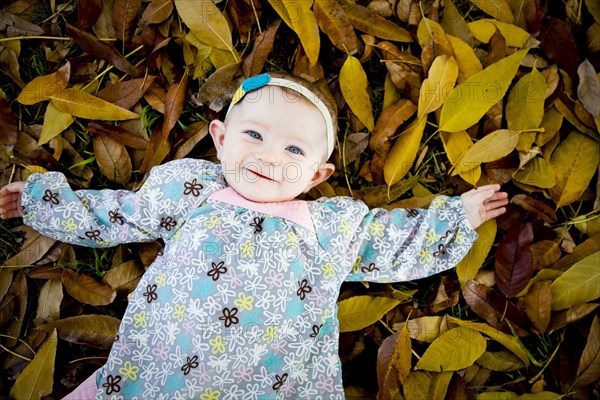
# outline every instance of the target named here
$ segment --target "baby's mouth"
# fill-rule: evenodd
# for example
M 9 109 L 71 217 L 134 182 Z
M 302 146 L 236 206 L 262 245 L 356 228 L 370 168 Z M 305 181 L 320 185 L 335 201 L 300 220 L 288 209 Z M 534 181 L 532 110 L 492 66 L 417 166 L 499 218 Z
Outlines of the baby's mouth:
M 246 168 L 247 171 L 251 173 L 251 174 L 260 178 L 271 182 L 275 182 L 275 180 L 270 178 L 270 177 L 263 175 L 253 170 Z

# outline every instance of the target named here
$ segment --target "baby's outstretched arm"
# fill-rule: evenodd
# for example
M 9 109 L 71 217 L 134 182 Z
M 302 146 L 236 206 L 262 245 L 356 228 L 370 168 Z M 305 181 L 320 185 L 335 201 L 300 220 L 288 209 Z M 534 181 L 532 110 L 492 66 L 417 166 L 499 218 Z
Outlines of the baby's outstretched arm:
M 494 184 L 479 187 L 463 193 L 460 197 L 471 225 L 475 229 L 485 222 L 501 215 L 506 211 L 505 207 L 508 203 L 508 194 L 504 192 L 499 192 L 501 185 Z
M 22 195 L 25 183 L 23 182 L 15 182 L 3 187 L 0 191 L 0 218 L 5 219 L 19 217 L 23 217 L 21 206 L 21 195 Z

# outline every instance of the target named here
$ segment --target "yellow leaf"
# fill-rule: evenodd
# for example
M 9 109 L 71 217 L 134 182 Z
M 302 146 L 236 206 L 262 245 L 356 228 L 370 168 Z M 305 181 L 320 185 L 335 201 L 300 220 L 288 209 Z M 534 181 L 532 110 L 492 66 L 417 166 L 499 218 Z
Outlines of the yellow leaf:
M 495 161 L 511 153 L 515 148 L 519 140 L 519 136 L 520 132 L 513 131 L 506 129 L 499 129 L 489 134 L 477 142 L 466 151 L 458 163 L 459 171 L 463 171 L 473 167 L 484 162 L 490 162 Z
M 44 117 L 44 121 L 40 138 L 38 142 L 40 145 L 49 142 L 53 138 L 57 136 L 67 128 L 75 121 L 71 114 L 63 112 L 57 109 L 52 102 L 48 103 Z
M 552 188 L 555 184 L 555 174 L 552 165 L 547 161 L 541 157 L 536 157 L 531 160 L 520 170 L 514 174 L 513 179 L 518 182 L 540 188 Z
M 450 322 L 465 327 L 476 330 L 491 338 L 493 340 L 501 344 L 519 358 L 525 365 L 527 367 L 530 363 L 529 359 L 519 343 L 514 337 L 501 332 L 492 327 L 486 323 L 481 323 L 466 321 L 451 317 Z
M 476 399 L 479 400 L 513 400 L 517 398 L 518 396 L 516 393 L 504 391 L 500 392 L 493 392 L 489 391 L 491 392 L 485 392 L 477 394 L 476 395 Z
M 482 19 L 468 23 L 468 25 L 476 39 L 487 44 L 496 30 L 496 29 L 500 31 L 506 42 L 506 45 L 514 47 L 521 48 L 525 45 L 530 36 L 528 32 L 514 25 L 491 19 Z
M 232 44 L 231 32 L 227 21 L 221 12 L 215 5 L 212 0 L 175 0 L 175 5 L 179 15 L 185 24 L 194 34 L 199 40 L 213 47 L 229 51 L 233 54 L 236 54 Z
M 366 127 L 369 131 L 373 131 L 374 127 L 374 120 L 372 111 L 372 107 L 368 91 L 368 82 L 366 74 L 359 60 L 353 56 L 348 56 L 341 69 L 339 77 L 340 87 L 343 95 L 351 110 Z
M 486 346 L 486 340 L 478 331 L 460 326 L 444 333 L 434 340 L 418 362 L 416 368 L 439 372 L 442 371 L 454 371 L 465 368 L 471 365 L 485 352 Z
M 403 386 L 404 398 L 412 400 L 431 400 L 429 397 L 429 390 L 431 379 L 430 375 L 423 371 L 412 371 L 409 375 L 405 381 Z
M 476 123 L 492 106 L 502 99 L 527 52 L 526 48 L 489 66 L 480 72 L 473 75 L 464 82 L 454 88 L 450 93 L 441 110 L 440 121 L 440 130 L 451 132 L 465 130 Z
M 487 351 L 477 360 L 477 364 L 487 369 L 494 371 L 499 371 L 508 372 L 516 370 L 524 367 L 523 363 L 512 353 L 503 349 L 502 351 L 492 352 Z
M 458 66 L 454 58 L 441 55 L 435 58 L 428 72 L 428 78 L 424 80 L 420 90 L 418 109 L 418 119 L 422 118 L 424 114 L 437 110 L 443 103 L 446 99 L 447 95 L 454 86 L 458 75 Z
M 497 230 L 496 220 L 492 219 L 487 221 L 476 229 L 478 237 L 465 257 L 456 265 L 456 271 L 461 287 L 464 287 L 465 283 L 470 280 L 473 280 L 482 266 L 493 245 Z
M 414 122 L 403 132 L 399 136 L 390 151 L 385 161 L 384 168 L 384 178 L 388 186 L 395 184 L 407 174 L 413 164 L 416 157 L 426 124 L 427 120 L 425 117 Z
M 409 32 L 400 27 L 396 24 L 384 18 L 367 8 L 356 4 L 347 4 L 342 6 L 348 18 L 354 27 L 359 30 L 381 39 L 402 42 L 412 42 L 413 38 Z
M 313 12 L 311 8 L 313 1 L 282 0 L 269 0 L 269 2 L 282 18 L 287 25 L 297 34 L 309 60 L 311 65 L 316 65 L 319 57 L 320 43 L 319 29 Z
M 10 397 L 16 399 L 30 399 L 35 400 L 51 394 L 53 389 L 53 379 L 55 362 L 57 345 L 57 334 L 55 329 L 43 345 L 34 358 L 18 377 L 10 392 Z
M 514 17 L 510 8 L 508 4 L 505 0 L 471 0 L 471 2 L 477 6 L 480 10 L 489 15 L 499 20 L 507 23 L 511 23 L 514 21 Z
M 443 2 L 444 11 L 440 23 L 449 39 L 450 35 L 460 39 L 469 46 L 474 45 L 474 39 L 463 16 L 456 7 L 453 0 L 444 0 Z
M 361 295 L 340 301 L 338 305 L 338 316 L 340 323 L 340 332 L 356 331 L 364 328 L 376 322 L 386 313 L 402 302 L 399 300 L 382 297 L 376 297 L 365 295 Z
M 520 395 L 520 396 L 514 398 L 514 400 L 561 400 L 565 398 L 565 394 L 559 394 L 552 392 L 544 391 L 536 393 Z
M 437 22 L 425 17 L 420 20 L 417 30 L 417 36 L 419 44 L 424 48 L 428 46 L 433 46 L 442 54 L 446 54 L 450 55 L 452 52 L 452 47 L 446 36 L 446 34 L 442 26 Z
M 449 371 L 447 372 L 441 372 L 433 373 L 431 381 L 429 388 L 429 392 L 428 399 L 433 400 L 445 400 L 449 384 L 453 375 L 453 372 Z
M 476 55 L 472 47 L 459 38 L 446 34 L 447 37 L 452 47 L 459 71 L 458 76 L 458 82 L 463 82 L 471 76 L 479 72 L 483 69 L 481 62 Z
M 549 142 L 559 130 L 562 124 L 564 117 L 554 106 L 544 112 L 544 115 L 539 127 L 545 130 L 537 133 L 535 143 L 540 146 L 542 146 Z
M 552 294 L 551 307 L 553 311 L 565 309 L 577 304 L 584 303 L 596 299 L 600 296 L 600 258 L 600 252 L 596 252 L 573 265 L 551 284 L 551 292 Z
M 58 110 L 76 117 L 98 120 L 126 120 L 138 118 L 138 114 L 132 112 L 105 101 L 86 92 L 74 89 L 65 89 L 50 96 L 51 101 Z
M 505 112 L 507 121 L 508 129 L 515 130 L 524 130 L 538 128 L 544 116 L 544 103 L 546 95 L 546 81 L 540 72 L 534 67 L 532 71 L 521 78 L 510 91 L 508 98 Z
M 550 160 L 550 163 L 554 170 L 556 179 L 556 185 L 549 189 L 550 196 L 558 208 L 570 204 L 579 199 L 589 184 L 600 162 L 600 150 L 598 142 L 576 131 L 572 131 L 562 143 L 555 150 Z
M 446 154 L 453 167 L 452 175 L 458 174 L 467 182 L 475 187 L 481 176 L 481 168 L 479 164 L 471 165 L 461 165 L 457 163 L 461 160 L 460 159 L 473 144 L 472 140 L 466 131 L 460 131 L 451 133 L 442 131 L 440 133 Z
M 65 89 L 68 83 L 70 74 L 70 63 L 67 62 L 65 65 L 55 72 L 48 75 L 36 77 L 25 86 L 17 98 L 20 103 L 26 105 L 32 105 L 45 100 L 57 92 Z

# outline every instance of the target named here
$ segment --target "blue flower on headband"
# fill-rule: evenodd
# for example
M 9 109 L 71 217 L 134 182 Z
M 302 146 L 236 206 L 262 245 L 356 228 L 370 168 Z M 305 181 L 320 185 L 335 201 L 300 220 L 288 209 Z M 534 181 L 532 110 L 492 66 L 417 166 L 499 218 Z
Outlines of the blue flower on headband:
M 232 105 L 237 104 L 247 93 L 261 88 L 267 85 L 271 80 L 271 76 L 267 73 L 259 75 L 246 79 L 238 89 L 234 95 L 232 101 Z

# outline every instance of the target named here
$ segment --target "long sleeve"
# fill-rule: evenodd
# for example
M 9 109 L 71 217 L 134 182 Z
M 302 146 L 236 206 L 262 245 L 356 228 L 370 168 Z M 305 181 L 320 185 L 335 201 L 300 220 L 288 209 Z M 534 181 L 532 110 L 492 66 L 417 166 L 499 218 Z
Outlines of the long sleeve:
M 467 253 L 477 235 L 470 225 L 460 198 L 456 197 L 438 196 L 428 209 L 397 209 L 390 211 L 379 208 L 369 210 L 364 203 L 349 198 L 329 199 L 321 202 L 320 217 L 315 219 L 322 246 L 332 254 L 332 260 L 342 268 L 346 281 L 394 282 L 412 280 L 429 276 L 454 267 Z
M 185 159 L 170 162 L 152 169 L 144 185 L 136 192 L 121 190 L 72 190 L 63 174 L 55 172 L 31 174 L 26 183 L 22 198 L 24 223 L 43 234 L 64 242 L 92 247 L 107 247 L 122 243 L 151 241 L 160 238 L 166 240 L 174 234 L 184 221 L 188 213 L 199 206 L 214 191 L 225 186 L 219 166 L 208 161 Z

